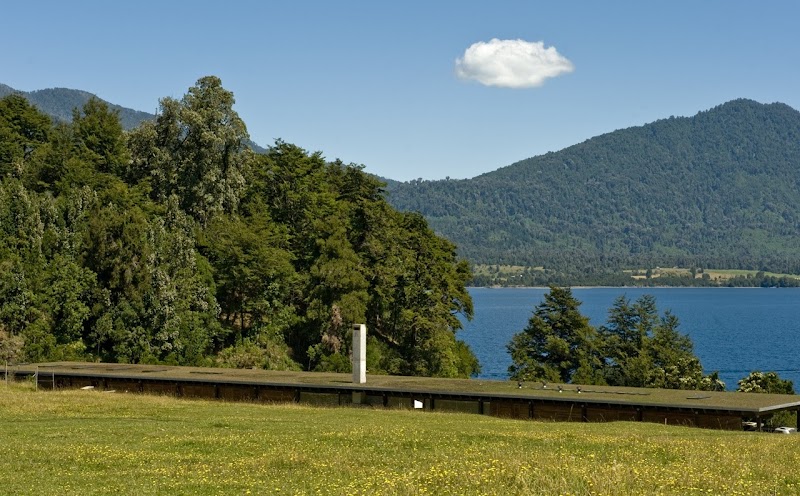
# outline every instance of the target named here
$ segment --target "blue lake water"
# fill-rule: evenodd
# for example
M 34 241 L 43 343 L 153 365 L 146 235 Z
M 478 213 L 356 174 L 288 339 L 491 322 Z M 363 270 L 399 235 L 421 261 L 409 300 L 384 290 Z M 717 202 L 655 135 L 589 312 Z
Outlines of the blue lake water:
M 660 315 L 670 310 L 680 321 L 679 331 L 692 337 L 695 352 L 707 373 L 717 369 L 728 390 L 735 390 L 738 381 L 753 370 L 776 371 L 780 377 L 794 382 L 797 391 L 800 387 L 800 288 L 573 288 L 573 295 L 582 302 L 580 313 L 590 318 L 591 325 L 598 326 L 606 323 L 608 312 L 617 296 L 624 295 L 632 301 L 645 294 L 654 295 Z M 535 307 L 543 301 L 547 288 L 471 288 L 470 292 L 474 305 L 474 317 L 458 334 L 459 338 L 468 343 L 480 361 L 482 368 L 481 378 L 506 379 L 510 358 L 505 348 L 514 334 L 524 329 Z

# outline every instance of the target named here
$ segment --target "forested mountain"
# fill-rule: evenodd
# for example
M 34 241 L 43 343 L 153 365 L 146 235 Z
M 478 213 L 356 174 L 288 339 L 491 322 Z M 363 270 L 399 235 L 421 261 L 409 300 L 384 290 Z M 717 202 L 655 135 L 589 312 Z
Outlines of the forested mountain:
M 81 109 L 90 99 L 95 98 L 104 102 L 112 111 L 117 112 L 123 128 L 127 130 L 135 128 L 143 122 L 155 119 L 155 115 L 119 106 L 105 101 L 86 91 L 63 88 L 51 88 L 27 92 L 16 90 L 6 85 L 0 84 L 0 99 L 12 93 L 17 93 L 24 97 L 40 111 L 58 120 L 67 122 L 71 121 L 73 109 Z
M 124 130 L 132 130 L 144 122 L 156 120 L 156 115 L 124 107 L 103 100 L 91 93 L 81 90 L 62 88 L 51 88 L 27 92 L 16 90 L 4 84 L 0 84 L 0 99 L 14 92 L 24 97 L 41 112 L 48 115 L 57 121 L 70 122 L 73 117 L 72 113 L 74 109 L 81 109 L 91 99 L 96 99 L 107 105 L 109 109 L 117 114 Z M 259 153 L 263 153 L 267 150 L 248 139 L 247 143 L 250 148 Z
M 572 278 L 632 267 L 709 267 L 769 270 L 781 273 L 800 273 L 800 140 L 800 112 L 780 103 L 766 105 L 745 99 L 732 101 L 688 118 L 670 118 L 596 137 L 561 151 L 523 160 L 507 167 L 467 180 L 416 181 L 389 184 L 389 203 L 401 210 L 422 212 L 435 231 L 457 244 L 461 254 L 475 263 L 542 266 L 551 273 L 543 278 Z
M 126 133 L 115 110 L 91 97 L 65 121 L 55 122 L 19 94 L 8 94 L 0 104 L 0 360 L 50 361 L 63 359 L 342 371 L 350 370 L 350 333 L 352 323 L 366 323 L 369 331 L 367 365 L 372 373 L 468 377 L 478 370 L 478 362 L 466 344 L 456 339 L 460 314 L 472 317 L 472 303 L 464 284 L 470 279 L 469 264 L 457 259 L 454 244 L 434 234 L 420 214 L 394 211 L 384 199 L 381 183 L 354 165 L 325 161 L 320 155 L 280 141 L 260 155 L 250 150 L 246 126 L 233 109 L 234 97 L 215 76 L 201 78 L 181 99 L 162 98 L 158 115 Z

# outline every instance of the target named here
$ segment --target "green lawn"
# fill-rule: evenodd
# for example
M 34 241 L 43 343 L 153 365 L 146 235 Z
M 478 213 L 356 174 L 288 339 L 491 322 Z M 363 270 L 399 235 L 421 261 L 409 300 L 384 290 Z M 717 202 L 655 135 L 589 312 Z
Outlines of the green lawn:
M 26 387 L 0 385 L 0 457 L 0 493 L 13 495 L 112 494 L 598 494 L 797 494 L 800 490 L 800 436 L 716 431 L 635 423 L 583 424 L 514 421 L 474 415 L 358 408 L 316 408 L 293 405 L 262 405 L 183 400 L 163 397 L 80 391 L 36 392 Z

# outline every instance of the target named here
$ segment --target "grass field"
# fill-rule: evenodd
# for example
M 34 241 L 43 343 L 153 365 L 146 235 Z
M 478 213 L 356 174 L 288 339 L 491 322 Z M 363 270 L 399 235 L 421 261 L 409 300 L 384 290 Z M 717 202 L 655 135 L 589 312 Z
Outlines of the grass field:
M 0 385 L 0 493 L 9 495 L 114 494 L 447 494 L 682 494 L 799 494 L 800 436 L 716 431 L 635 423 L 583 424 L 516 421 L 473 415 L 349 408 L 324 409 L 292 405 L 262 405 L 182 400 L 164 397 L 82 391 L 36 392 L 29 387 Z

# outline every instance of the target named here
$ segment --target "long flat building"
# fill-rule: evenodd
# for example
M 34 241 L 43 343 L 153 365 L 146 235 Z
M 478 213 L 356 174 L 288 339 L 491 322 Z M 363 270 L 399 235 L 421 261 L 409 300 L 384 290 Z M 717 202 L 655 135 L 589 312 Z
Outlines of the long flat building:
M 764 421 L 780 411 L 800 411 L 800 396 L 730 392 L 718 392 L 512 382 L 475 379 L 452 379 L 375 375 L 368 375 L 365 384 L 355 384 L 350 374 L 268 371 L 261 370 L 70 362 L 19 365 L 11 369 L 14 374 L 36 377 L 37 387 L 44 389 L 91 388 L 106 391 L 173 395 L 180 397 L 259 402 L 297 402 L 321 405 L 346 405 L 462 412 L 513 418 L 587 422 L 622 421 L 640 421 L 741 431 L 744 421 L 755 422 L 759 431 Z

